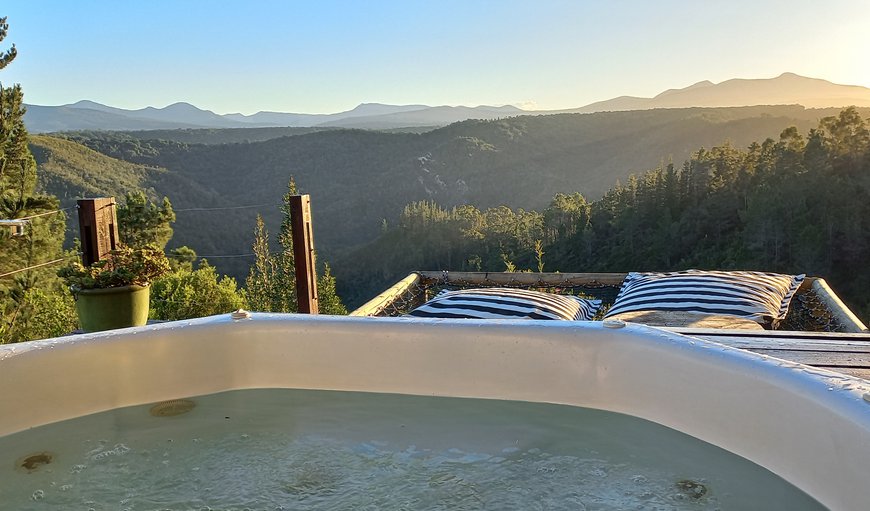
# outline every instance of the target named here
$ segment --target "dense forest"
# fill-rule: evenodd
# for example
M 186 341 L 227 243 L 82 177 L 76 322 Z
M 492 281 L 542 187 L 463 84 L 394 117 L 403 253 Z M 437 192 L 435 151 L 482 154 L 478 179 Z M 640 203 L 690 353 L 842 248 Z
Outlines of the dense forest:
M 350 306 L 357 305 L 413 269 L 477 269 L 536 268 L 540 254 L 548 271 L 618 271 L 687 268 L 749 268 L 810 273 L 826 277 L 856 310 L 867 316 L 866 275 L 858 268 L 867 251 L 867 190 L 865 110 L 812 111 L 831 115 L 810 122 L 808 111 L 797 106 L 691 110 L 672 112 L 621 112 L 616 117 L 600 114 L 471 121 L 423 134 L 334 130 L 280 137 L 257 143 L 207 145 L 168 140 L 149 140 L 123 133 L 76 133 L 61 139 L 41 136 L 31 138 L 44 189 L 66 200 L 89 194 L 121 195 L 131 187 L 145 190 L 150 198 L 170 195 L 179 212 L 173 245 L 188 245 L 205 255 L 250 254 L 256 215 L 261 213 L 268 225 L 278 225 L 281 181 L 293 174 L 313 198 L 319 252 L 332 262 L 340 293 Z M 682 163 L 649 157 L 648 172 L 631 175 L 630 168 L 612 177 L 609 191 L 595 184 L 611 174 L 601 169 L 626 156 L 619 149 L 633 145 L 657 155 L 664 143 L 693 131 L 763 133 L 774 130 L 781 135 L 744 143 L 724 143 L 689 152 Z M 211 259 L 219 270 L 243 281 L 253 258 Z M 196 209 L 232 206 L 251 203 L 260 207 L 213 213 Z M 597 173 L 572 168 L 568 161 L 583 165 L 598 162 Z M 792 112 L 792 117 L 772 116 L 771 112 Z M 644 140 L 634 145 L 631 133 Z
M 423 134 L 330 130 L 235 144 L 189 144 L 167 135 L 164 140 L 143 139 L 144 133 L 66 133 L 66 139 L 31 137 L 43 189 L 66 201 L 87 194 L 121 195 L 133 185 L 155 199 L 169 195 L 178 212 L 172 246 L 187 245 L 206 255 L 249 254 L 257 213 L 275 230 L 280 221 L 280 191 L 291 174 L 313 201 L 318 250 L 332 262 L 340 293 L 350 306 L 357 305 L 412 269 L 475 269 L 536 268 L 535 242 L 549 271 L 618 271 L 691 267 L 760 269 L 803 272 L 825 276 L 866 318 L 867 304 L 857 266 L 867 237 L 866 211 L 859 211 L 867 192 L 862 141 L 868 110 L 807 110 L 800 107 L 749 107 L 562 115 L 465 122 Z M 219 271 L 244 280 L 253 257 L 211 258 Z M 843 150 L 853 155 L 849 172 L 830 170 L 844 168 Z M 249 204 L 259 207 L 220 211 L 198 210 Z M 207 139 L 211 129 L 197 134 Z
M 258 212 L 273 231 L 280 225 L 280 195 L 291 175 L 305 193 L 311 194 L 318 250 L 329 261 L 379 236 L 384 220 L 393 225 L 409 201 L 433 200 L 446 208 L 470 203 L 482 209 L 502 205 L 543 210 L 555 193 L 579 191 L 590 201 L 600 197 L 617 181 L 661 163 L 677 162 L 677 166 L 700 147 L 710 147 L 729 139 L 737 148 L 778 135 L 785 127 L 794 125 L 803 133 L 817 125 L 821 117 L 837 114 L 836 110 L 808 110 L 796 105 L 729 108 L 701 108 L 517 117 L 488 121 L 467 121 L 423 133 L 378 132 L 358 130 L 333 130 L 305 133 L 262 130 L 259 134 L 285 135 L 263 141 L 220 144 L 186 143 L 194 133 L 197 140 L 221 140 L 244 135 L 239 131 L 184 130 L 154 133 L 164 139 L 142 139 L 148 132 L 126 133 L 102 132 L 64 134 L 70 144 L 49 143 L 45 137 L 34 137 L 30 144 L 39 166 L 41 190 L 59 197 L 67 207 L 78 193 L 123 196 L 124 171 L 154 198 L 169 197 L 178 213 L 171 247 L 187 245 L 206 255 L 233 255 L 250 253 L 253 225 Z M 251 258 L 212 258 L 219 271 L 243 280 Z M 135 164 L 126 171 L 113 159 Z M 66 166 L 65 176 L 56 176 L 58 166 Z M 250 205 L 259 207 L 216 210 Z
M 415 269 L 486 270 L 526 269 L 569 272 L 615 272 L 696 268 L 719 269 L 750 269 L 823 275 L 865 320 L 870 314 L 870 274 L 865 266 L 870 257 L 870 134 L 867 123 L 855 109 L 848 109 L 823 119 L 804 136 L 795 126 L 783 130 L 777 141 L 770 138 L 741 150 L 728 143 L 697 151 L 681 165 L 665 164 L 615 185 L 598 200 L 588 200 L 580 193 L 557 193 L 541 212 L 499 206 L 482 210 L 470 205 L 447 208 L 428 200 L 409 204 L 396 222 L 375 241 L 336 264 L 340 292 L 354 304 Z

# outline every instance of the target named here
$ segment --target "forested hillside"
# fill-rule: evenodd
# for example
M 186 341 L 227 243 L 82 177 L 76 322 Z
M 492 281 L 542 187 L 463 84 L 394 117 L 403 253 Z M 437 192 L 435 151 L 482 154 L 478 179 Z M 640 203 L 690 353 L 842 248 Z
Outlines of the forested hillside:
M 408 202 L 431 199 L 445 206 L 471 204 L 483 208 L 501 205 L 531 209 L 543 209 L 556 192 L 579 191 L 592 200 L 600 196 L 618 180 L 671 160 L 679 164 L 700 147 L 709 147 L 731 140 L 735 147 L 745 147 L 753 141 L 777 136 L 783 128 L 794 124 L 802 132 L 816 125 L 819 118 L 837 111 L 809 110 L 796 106 L 707 109 L 681 109 L 523 117 L 486 121 L 467 121 L 424 133 L 391 133 L 354 130 L 331 130 L 247 143 L 206 145 L 167 140 L 141 140 L 126 134 L 98 133 L 69 135 L 70 139 L 107 155 L 140 165 L 167 169 L 150 175 L 145 185 L 153 188 L 158 196 L 168 196 L 179 212 L 173 244 L 192 246 L 202 254 L 249 254 L 255 214 L 260 211 L 273 231 L 281 220 L 278 208 L 281 192 L 291 174 L 304 192 L 312 194 L 317 244 L 322 254 L 332 260 L 339 253 L 372 240 L 380 233 L 384 221 L 392 225 Z M 242 279 L 249 263 L 241 258 L 213 259 L 220 270 Z M 218 208 L 261 204 L 258 208 L 218 211 L 181 211 L 193 208 Z
M 135 164 L 113 158 L 70 141 L 49 136 L 31 135 L 29 139 L 30 149 L 40 169 L 40 189 L 49 192 L 68 205 L 77 198 L 100 196 L 122 196 L 126 191 L 140 189 L 153 196 L 154 194 L 152 183 L 159 179 L 156 175 L 167 172 L 163 169 Z
M 764 165 L 772 165 L 772 151 L 784 128 L 795 126 L 794 134 L 819 142 L 806 134 L 831 132 L 833 126 L 819 127 L 820 118 L 838 114 L 837 110 L 812 110 L 785 106 L 574 114 L 463 122 L 425 133 L 390 133 L 354 130 L 333 130 L 280 137 L 259 142 L 210 145 L 138 138 L 143 134 L 95 133 L 68 134 L 69 146 L 36 140 L 33 146 L 39 164 L 56 177 L 46 177 L 47 190 L 59 194 L 66 180 L 44 154 L 78 147 L 73 141 L 135 165 L 126 168 L 102 164 L 103 171 L 119 176 L 99 181 L 100 166 L 71 172 L 92 184 L 122 181 L 121 174 L 159 197 L 169 196 L 178 214 L 172 246 L 187 245 L 206 255 L 241 255 L 250 253 L 256 214 L 260 212 L 273 232 L 280 222 L 280 196 L 292 174 L 303 192 L 312 194 L 317 246 L 321 256 L 332 261 L 341 291 L 353 305 L 377 292 L 396 277 L 416 267 L 505 269 L 501 254 L 521 267 L 531 267 L 529 245 L 539 238 L 545 246 L 547 269 L 569 271 L 646 269 L 690 266 L 731 267 L 746 265 L 773 270 L 788 268 L 834 277 L 844 266 L 801 256 L 811 247 L 828 246 L 829 238 L 812 243 L 796 242 L 791 218 L 770 217 L 768 225 L 749 221 L 772 202 L 753 195 L 774 186 L 773 195 L 797 185 L 805 194 L 808 176 L 818 176 L 816 166 L 776 183 L 766 178 L 752 158 L 766 158 Z M 644 192 L 648 178 L 632 180 L 627 176 L 658 168 L 668 180 L 687 179 L 683 164 L 707 166 L 713 155 L 725 155 L 730 164 L 750 167 L 753 180 L 736 182 L 717 177 L 715 194 L 682 197 L 664 211 L 650 209 L 647 198 L 662 191 Z M 445 225 L 422 222 L 433 247 L 393 230 L 428 208 L 449 210 L 459 214 L 484 217 L 470 236 L 452 241 L 438 233 Z M 594 205 L 587 213 L 598 220 L 578 238 L 526 232 L 518 242 L 516 222 L 532 226 L 549 215 L 564 219 L 564 228 L 575 235 L 563 209 L 581 211 L 575 193 Z M 210 258 L 220 271 L 244 279 L 251 257 Z M 775 255 L 757 260 L 756 244 L 769 235 Z M 801 208 L 817 207 L 821 198 L 798 195 Z M 479 250 L 467 244 L 476 238 L 501 241 Z M 638 195 L 639 204 L 618 202 L 628 195 Z M 387 234 L 368 249 L 357 251 L 387 230 Z M 853 111 L 857 118 L 870 115 L 870 109 Z M 70 166 L 78 168 L 85 165 L 66 156 Z M 429 200 L 434 206 L 406 205 Z M 553 210 L 553 196 L 564 205 Z M 627 216 L 642 207 L 642 216 Z M 819 184 L 816 194 L 829 193 Z M 677 200 L 670 187 L 668 201 Z M 840 136 L 830 133 L 826 144 Z
M 510 266 L 536 270 L 540 258 L 546 271 L 597 272 L 655 271 L 694 268 L 721 269 L 754 269 L 824 276 L 866 322 L 870 313 L 870 187 L 870 126 L 854 108 L 823 120 L 805 134 L 793 127 L 783 131 L 779 137 L 754 143 L 743 149 L 727 144 L 697 150 L 684 164 L 662 165 L 615 186 L 597 200 L 588 201 L 579 193 L 557 194 L 541 212 L 502 207 L 482 209 L 472 206 L 445 208 L 431 202 L 417 202 L 406 207 L 399 221 L 376 241 L 335 265 L 341 293 L 354 304 L 415 269 L 487 270 L 503 271 Z
M 39 169 L 37 188 L 41 192 L 57 198 L 63 208 L 75 206 L 76 199 L 86 197 L 124 197 L 127 192 L 139 190 L 152 200 L 164 197 L 157 190 L 168 190 L 183 189 L 192 194 L 199 194 L 204 200 L 214 193 L 177 173 L 172 173 L 163 168 L 133 163 L 108 156 L 66 139 L 40 135 L 30 135 L 28 145 Z M 79 236 L 75 222 L 68 222 L 65 239 L 68 247 L 74 238 Z

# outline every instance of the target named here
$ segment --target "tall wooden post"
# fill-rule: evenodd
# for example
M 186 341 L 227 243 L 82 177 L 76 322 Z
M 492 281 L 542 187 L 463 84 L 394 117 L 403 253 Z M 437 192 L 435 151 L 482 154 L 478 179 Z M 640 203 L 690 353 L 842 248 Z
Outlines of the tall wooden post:
M 310 195 L 290 195 L 290 207 L 293 249 L 295 266 L 298 313 L 318 314 L 318 296 L 317 292 L 314 244 L 310 205 Z
M 106 258 L 112 250 L 116 249 L 119 240 L 114 197 L 106 198 L 81 199 L 77 201 L 82 253 L 82 263 L 87 266 L 95 262 Z

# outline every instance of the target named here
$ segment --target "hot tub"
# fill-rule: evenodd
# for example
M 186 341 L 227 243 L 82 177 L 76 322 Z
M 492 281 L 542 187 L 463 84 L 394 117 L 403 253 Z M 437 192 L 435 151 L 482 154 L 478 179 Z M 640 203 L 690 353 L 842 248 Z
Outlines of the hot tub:
M 0 438 L 48 424 L 110 410 L 246 389 L 289 389 L 542 403 L 615 412 L 660 424 L 736 454 L 772 472 L 830 509 L 865 509 L 870 492 L 870 387 L 867 382 L 639 325 L 564 322 L 385 319 L 267 314 L 254 314 L 244 319 L 232 319 L 229 315 L 11 345 L 0 346 Z

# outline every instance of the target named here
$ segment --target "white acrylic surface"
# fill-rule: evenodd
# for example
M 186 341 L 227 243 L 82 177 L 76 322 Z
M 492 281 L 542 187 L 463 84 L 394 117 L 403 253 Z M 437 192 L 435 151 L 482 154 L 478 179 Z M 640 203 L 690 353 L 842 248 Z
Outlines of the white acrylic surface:
M 233 321 L 228 315 L 97 334 L 89 334 L 0 347 L 0 435 L 113 408 L 245 388 L 295 388 L 500 399 L 566 404 L 620 412 L 654 421 L 730 450 L 774 472 L 832 509 L 861 509 L 870 498 L 870 404 L 862 398 L 869 390 L 867 382 L 646 327 L 604 328 L 601 323 L 396 319 L 254 314 L 252 319 Z

